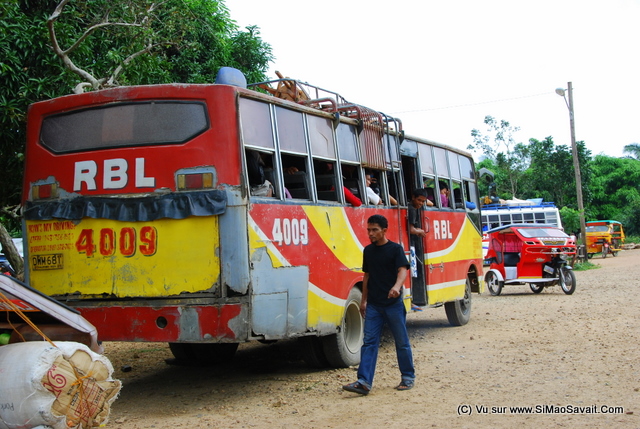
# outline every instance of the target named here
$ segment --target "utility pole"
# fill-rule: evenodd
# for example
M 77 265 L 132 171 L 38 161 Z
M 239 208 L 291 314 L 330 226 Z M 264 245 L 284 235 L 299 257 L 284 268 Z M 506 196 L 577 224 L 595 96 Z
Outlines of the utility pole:
M 572 82 L 568 82 L 568 103 L 565 97 L 565 90 L 561 88 L 556 89 L 556 93 L 564 97 L 569 110 L 570 118 L 571 143 L 576 187 L 576 193 L 580 222 L 580 243 L 585 246 L 583 249 L 584 254 L 580 256 L 586 256 L 586 226 L 583 201 L 581 174 L 575 135 L 575 127 L 573 101 L 573 95 Z

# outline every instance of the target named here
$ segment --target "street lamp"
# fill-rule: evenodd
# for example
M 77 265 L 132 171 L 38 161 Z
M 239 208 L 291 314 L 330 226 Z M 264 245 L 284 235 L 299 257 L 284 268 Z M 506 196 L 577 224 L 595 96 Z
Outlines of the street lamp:
M 585 221 L 582 191 L 582 186 L 580 168 L 578 154 L 575 137 L 575 129 L 574 118 L 573 99 L 572 82 L 568 82 L 568 89 L 558 88 L 554 91 L 564 98 L 570 113 L 570 122 L 571 140 L 572 152 L 575 176 L 577 200 L 580 222 L 580 243 L 585 246 L 586 242 L 586 225 Z M 565 96 L 566 91 L 568 94 L 568 102 Z M 586 248 L 582 250 L 586 252 Z M 587 253 L 583 253 L 582 256 L 583 256 Z

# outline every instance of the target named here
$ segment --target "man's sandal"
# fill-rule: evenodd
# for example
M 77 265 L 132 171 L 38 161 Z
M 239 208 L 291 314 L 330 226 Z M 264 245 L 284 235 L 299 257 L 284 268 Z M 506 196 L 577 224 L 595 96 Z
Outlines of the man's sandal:
M 357 393 L 363 395 L 368 395 L 370 391 L 370 389 L 365 386 L 361 383 L 357 381 L 353 383 L 352 383 L 342 386 L 342 389 L 350 392 Z
M 396 387 L 396 390 L 402 391 L 409 390 L 414 387 L 414 382 L 410 380 L 402 380 L 400 384 Z

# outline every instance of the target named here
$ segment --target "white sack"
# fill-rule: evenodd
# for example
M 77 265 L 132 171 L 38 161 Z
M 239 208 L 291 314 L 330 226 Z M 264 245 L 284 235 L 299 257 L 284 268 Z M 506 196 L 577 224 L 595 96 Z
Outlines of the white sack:
M 112 379 L 113 367 L 106 357 L 93 352 L 83 344 L 72 342 L 55 342 L 57 348 L 45 341 L 18 343 L 0 346 L 0 429 L 27 429 L 43 425 L 58 429 L 80 428 L 85 429 L 102 425 L 107 422 L 111 403 L 116 399 L 121 387 L 120 381 Z

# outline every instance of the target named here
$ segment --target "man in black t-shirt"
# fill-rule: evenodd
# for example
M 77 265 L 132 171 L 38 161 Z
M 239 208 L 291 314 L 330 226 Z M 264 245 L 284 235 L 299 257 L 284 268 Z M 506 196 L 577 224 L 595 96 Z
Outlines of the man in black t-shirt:
M 396 390 L 409 390 L 414 386 L 415 375 L 411 347 L 406 327 L 406 311 L 402 296 L 402 289 L 409 265 L 402 246 L 385 238 L 389 222 L 383 215 L 373 215 L 368 219 L 367 230 L 371 244 L 365 247 L 363 255 L 363 268 L 364 274 L 362 299 L 360 310 L 365 319 L 363 344 L 361 350 L 361 360 L 358 370 L 358 381 L 343 386 L 343 390 L 367 395 L 372 388 L 381 336 L 385 322 L 389 327 L 394 338 L 398 363 L 402 379 Z

